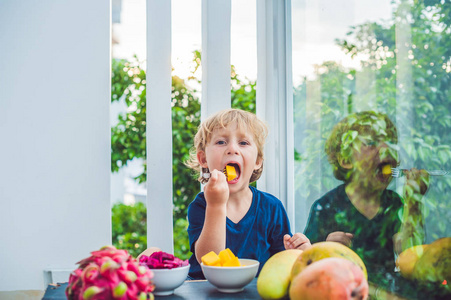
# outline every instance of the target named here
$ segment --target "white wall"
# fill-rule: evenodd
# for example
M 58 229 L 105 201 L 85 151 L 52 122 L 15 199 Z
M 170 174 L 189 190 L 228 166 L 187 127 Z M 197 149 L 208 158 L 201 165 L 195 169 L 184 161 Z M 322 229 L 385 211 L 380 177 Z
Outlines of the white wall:
M 109 189 L 110 167 L 110 138 L 109 115 L 110 89 L 110 0 L 70 0 L 64 1 L 0 0 L 0 245 L 0 291 L 44 289 L 43 269 L 62 268 L 74 268 L 77 261 L 102 246 L 111 243 L 111 229 Z

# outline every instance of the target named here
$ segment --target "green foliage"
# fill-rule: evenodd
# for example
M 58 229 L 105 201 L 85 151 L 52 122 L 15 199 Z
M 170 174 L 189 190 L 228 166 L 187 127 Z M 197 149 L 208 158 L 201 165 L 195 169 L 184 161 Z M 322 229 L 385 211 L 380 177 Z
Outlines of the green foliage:
M 232 66 L 232 74 L 231 81 L 232 79 L 231 100 L 231 107 L 233 108 L 245 110 L 256 114 L 256 82 L 246 79 L 241 79 L 235 72 L 234 66 Z
M 138 201 L 135 205 L 127 205 L 120 203 L 115 204 L 112 208 L 112 235 L 113 245 L 119 249 L 126 249 L 132 256 L 136 257 L 147 248 L 147 238 L 146 234 L 147 230 L 146 225 L 146 208 L 144 204 Z
M 147 248 L 147 228 L 146 226 L 147 212 L 145 204 L 141 202 L 138 202 L 133 205 L 128 205 L 121 203 L 114 204 L 112 208 L 112 235 L 113 245 L 118 248 L 127 250 L 132 256 L 136 257 Z M 188 223 L 185 217 L 175 220 L 174 229 L 174 255 L 182 259 L 189 259 L 189 243 L 186 231 Z
M 130 62 L 123 60 L 112 60 L 112 75 L 111 102 L 124 101 L 129 109 L 126 114 L 119 115 L 117 125 L 112 128 L 111 137 L 111 170 L 114 172 L 118 171 L 120 167 L 125 166 L 134 158 L 139 158 L 144 159 L 146 154 L 145 149 L 146 149 L 145 130 L 146 125 L 145 74 L 137 60 Z M 145 176 L 141 175 L 136 178 L 139 182 L 145 182 Z
M 187 233 L 188 223 L 187 219 L 185 218 L 180 218 L 175 220 L 174 229 L 174 255 L 182 259 L 187 259 L 190 257 L 191 253 L 189 249 L 189 242 Z

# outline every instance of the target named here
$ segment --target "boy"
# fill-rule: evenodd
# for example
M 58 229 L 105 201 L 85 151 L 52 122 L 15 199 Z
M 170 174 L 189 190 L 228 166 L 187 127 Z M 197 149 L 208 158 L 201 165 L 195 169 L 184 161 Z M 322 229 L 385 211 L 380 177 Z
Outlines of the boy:
M 413 245 L 421 243 L 423 226 L 421 212 L 421 196 L 425 194 L 427 188 L 428 176 L 427 172 L 414 169 L 409 171 L 405 169 L 407 190 L 415 192 L 411 194 L 405 194 L 404 203 L 397 193 L 386 189 L 392 179 L 391 168 L 398 166 L 398 155 L 396 150 L 397 136 L 397 130 L 389 118 L 384 114 L 371 111 L 366 111 L 352 114 L 340 121 L 333 129 L 325 145 L 325 151 L 333 168 L 334 176 L 345 183 L 326 193 L 312 205 L 307 226 L 304 233 L 313 243 L 326 240 L 339 242 L 354 249 L 361 257 L 365 263 L 369 272 L 376 276 L 382 276 L 386 273 L 393 273 L 395 266 L 394 258 L 401 250 Z M 406 215 L 405 220 L 415 220 L 415 225 L 410 221 L 402 222 L 400 216 L 403 208 Z M 420 238 L 416 241 L 412 239 L 415 235 Z M 403 242 L 402 247 L 396 243 Z
M 189 276 L 194 279 L 204 279 L 200 265 L 201 257 L 211 251 L 218 253 L 225 248 L 230 248 L 237 257 L 255 259 L 260 262 L 260 269 L 270 256 L 285 249 L 304 249 L 310 246 L 308 239 L 300 233 L 291 236 L 289 221 L 282 203 L 274 196 L 256 189 L 248 184 L 260 178 L 263 168 L 263 149 L 267 133 L 267 128 L 264 123 L 251 113 L 235 109 L 229 109 L 217 113 L 206 120 L 201 124 L 194 140 L 194 150 L 187 165 L 199 173 L 199 181 L 206 184 L 203 192 L 199 193 L 188 208 L 188 219 L 189 223 L 188 232 L 190 243 L 190 248 L 193 254 L 189 261 L 191 266 Z M 223 171 L 226 166 L 234 167 L 236 173 L 236 177 L 228 181 Z

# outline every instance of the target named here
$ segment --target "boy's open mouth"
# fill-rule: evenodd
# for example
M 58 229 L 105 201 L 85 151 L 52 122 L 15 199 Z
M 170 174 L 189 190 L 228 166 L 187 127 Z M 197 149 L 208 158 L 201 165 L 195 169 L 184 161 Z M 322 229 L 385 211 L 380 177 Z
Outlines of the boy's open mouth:
M 392 173 L 391 168 L 393 168 L 396 164 L 397 163 L 386 161 L 385 161 L 378 164 L 376 172 L 376 177 L 381 181 L 386 182 L 390 180 L 392 176 Z
M 227 182 L 237 182 L 240 177 L 240 167 L 238 164 L 234 163 L 231 163 L 227 164 L 223 171 L 226 176 Z

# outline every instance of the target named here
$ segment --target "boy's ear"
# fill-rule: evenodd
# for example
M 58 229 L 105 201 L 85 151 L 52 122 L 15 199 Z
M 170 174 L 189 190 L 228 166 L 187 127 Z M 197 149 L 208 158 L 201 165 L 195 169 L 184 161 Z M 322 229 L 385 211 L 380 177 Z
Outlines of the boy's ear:
M 205 152 L 204 151 L 200 151 L 198 152 L 197 153 L 197 158 L 201 167 L 206 168 L 207 168 L 207 164 Z
M 353 167 L 352 163 L 351 163 L 347 161 L 343 158 L 339 158 L 338 161 L 341 167 L 345 169 L 352 169 Z
M 254 168 L 254 170 L 257 170 L 261 168 L 263 163 L 263 159 L 261 158 L 257 158 L 256 164 Z

